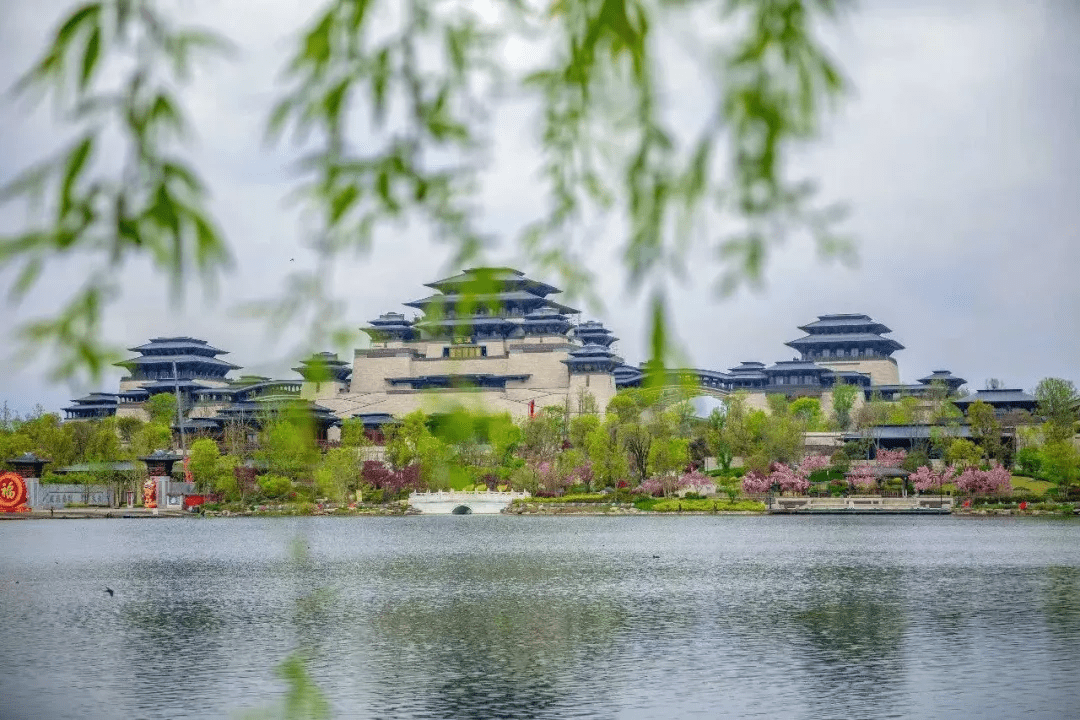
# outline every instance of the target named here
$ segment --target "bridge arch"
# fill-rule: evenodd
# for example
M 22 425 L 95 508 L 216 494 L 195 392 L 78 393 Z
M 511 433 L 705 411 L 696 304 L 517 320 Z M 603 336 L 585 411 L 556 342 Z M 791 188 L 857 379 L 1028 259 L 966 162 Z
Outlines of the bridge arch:
M 644 385 L 667 392 L 673 395 L 690 393 L 694 396 L 710 396 L 721 400 L 730 395 L 732 391 L 729 377 L 725 374 L 716 371 L 696 369 L 673 369 L 662 373 L 644 373 L 639 370 L 633 369 L 622 378 L 617 378 L 617 388 L 640 387 Z
M 451 514 L 456 515 L 467 515 L 473 513 L 472 509 L 467 505 L 462 504 L 456 506 L 452 509 Z

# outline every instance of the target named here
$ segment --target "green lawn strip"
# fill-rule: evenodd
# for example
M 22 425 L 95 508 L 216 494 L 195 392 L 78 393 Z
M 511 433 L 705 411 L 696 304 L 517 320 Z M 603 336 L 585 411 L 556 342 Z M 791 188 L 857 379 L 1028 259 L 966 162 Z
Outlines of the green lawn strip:
M 1014 492 L 1022 492 L 1028 494 L 1039 496 L 1044 496 L 1049 489 L 1054 486 L 1051 482 L 1045 481 L 1023 476 L 1014 475 L 1011 480 Z

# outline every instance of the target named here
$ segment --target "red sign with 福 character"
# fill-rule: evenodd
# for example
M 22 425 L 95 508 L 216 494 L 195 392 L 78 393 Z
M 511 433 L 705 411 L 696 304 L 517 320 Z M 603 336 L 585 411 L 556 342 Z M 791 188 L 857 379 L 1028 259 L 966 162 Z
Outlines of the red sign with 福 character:
M 15 472 L 5 472 L 0 475 L 0 512 L 29 512 L 29 508 L 25 506 L 27 499 L 27 487 L 23 478 Z

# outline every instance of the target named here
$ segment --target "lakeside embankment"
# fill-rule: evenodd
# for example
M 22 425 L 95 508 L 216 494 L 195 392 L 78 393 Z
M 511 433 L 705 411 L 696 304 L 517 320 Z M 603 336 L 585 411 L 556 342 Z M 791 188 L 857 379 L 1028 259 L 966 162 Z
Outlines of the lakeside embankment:
M 15 513 L 0 513 L 0 520 L 52 519 L 57 520 L 86 519 L 145 519 L 180 518 L 332 516 L 339 517 L 368 516 L 412 516 L 423 514 L 402 502 L 381 504 L 341 506 L 308 503 L 253 506 L 248 508 L 225 508 L 191 511 L 149 509 L 140 507 L 126 508 L 85 507 Z M 638 503 L 559 502 L 554 499 L 517 500 L 500 513 L 506 515 L 584 516 L 727 515 L 769 515 L 763 503 L 748 501 L 729 502 L 724 500 L 698 499 L 691 500 L 657 499 L 643 506 Z M 1080 509 L 1072 504 L 1040 503 L 1023 508 L 995 506 L 953 507 L 950 514 L 957 516 L 985 517 L 990 516 L 1056 517 L 1080 515 Z

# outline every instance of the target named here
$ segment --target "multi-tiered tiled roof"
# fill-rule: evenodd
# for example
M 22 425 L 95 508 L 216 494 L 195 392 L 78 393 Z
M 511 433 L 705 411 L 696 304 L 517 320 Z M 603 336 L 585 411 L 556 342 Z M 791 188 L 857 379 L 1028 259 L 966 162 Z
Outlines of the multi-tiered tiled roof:
M 862 314 L 831 314 L 818 316 L 818 320 L 800 327 L 807 335 L 784 344 L 801 352 L 803 360 L 824 360 L 865 357 L 889 357 L 894 351 L 903 349 L 903 344 L 882 335 L 892 332 L 888 327 Z
M 126 369 L 131 373 L 130 380 L 145 381 L 144 387 L 158 389 L 153 385 L 156 381 L 169 380 L 168 387 L 162 389 L 173 390 L 174 362 L 177 380 L 185 381 L 209 380 L 223 382 L 227 373 L 240 367 L 217 358 L 227 352 L 209 345 L 206 341 L 188 337 L 153 338 L 149 343 L 128 349 L 141 355 L 115 364 Z
M 350 364 L 339 359 L 337 353 L 324 352 L 313 355 L 309 358 L 301 361 L 300 366 L 292 369 L 301 375 L 305 380 L 315 382 L 323 382 L 334 381 L 343 383 L 347 382 L 352 371 Z
M 427 284 L 439 293 L 404 304 L 422 310 L 425 316 L 414 324 L 426 337 L 439 338 L 459 337 L 488 338 L 505 338 L 519 336 L 538 326 L 537 321 L 561 324 L 563 319 L 554 317 L 550 312 L 537 315 L 540 311 L 554 311 L 554 315 L 578 314 L 578 310 L 551 300 L 547 296 L 561 291 L 553 286 L 527 278 L 522 272 L 509 268 L 470 268 L 457 275 Z M 528 317 L 532 322 L 526 323 Z

